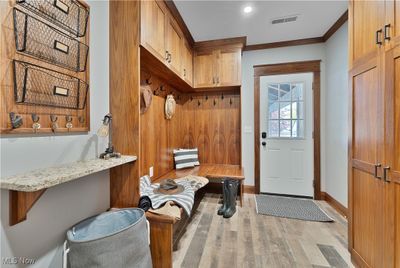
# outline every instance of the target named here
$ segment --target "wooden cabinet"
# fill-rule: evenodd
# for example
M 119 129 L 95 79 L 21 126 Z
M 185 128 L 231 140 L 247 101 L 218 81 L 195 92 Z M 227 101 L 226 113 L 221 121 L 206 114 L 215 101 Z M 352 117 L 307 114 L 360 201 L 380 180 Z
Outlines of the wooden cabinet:
M 167 59 L 166 61 L 171 69 L 177 74 L 180 75 L 181 73 L 182 49 L 183 42 L 183 38 L 179 28 L 172 18 L 168 18 L 166 21 L 166 34 L 165 38 Z
M 199 51 L 195 53 L 194 62 L 194 86 L 197 88 L 207 88 L 214 87 L 216 82 L 215 78 L 216 70 L 215 61 L 216 63 L 215 56 L 215 52 L 211 50 L 207 51 Z
M 395 24 L 398 6 L 398 1 L 384 1 L 384 15 L 382 21 L 371 15 L 371 12 L 360 13 L 364 8 L 373 6 L 380 15 L 382 7 L 380 2 L 374 1 L 366 4 L 361 1 L 350 2 L 350 41 L 350 48 L 353 54 L 350 58 L 350 91 L 351 101 L 350 118 L 349 187 L 349 247 L 353 261 L 359 267 L 400 267 L 400 204 L 400 38 L 397 30 L 399 26 Z M 372 32 L 372 27 L 359 24 L 368 23 L 368 15 L 372 24 L 379 20 L 382 37 L 382 44 L 375 52 L 367 35 Z M 354 54 L 358 48 L 359 54 Z M 363 15 L 366 19 L 360 19 Z
M 194 82 L 196 88 L 205 88 L 224 87 L 241 86 L 241 48 L 236 48 L 226 47 L 228 48 L 208 49 L 196 51 L 194 62 L 195 77 Z
M 191 86 L 193 86 L 193 55 L 191 47 L 185 41 L 182 47 L 183 60 L 182 65 L 182 78 Z
M 151 52 L 155 56 L 161 61 L 167 61 L 166 48 L 166 28 L 167 12 L 165 7 L 160 3 L 156 1 L 141 1 L 141 45 Z

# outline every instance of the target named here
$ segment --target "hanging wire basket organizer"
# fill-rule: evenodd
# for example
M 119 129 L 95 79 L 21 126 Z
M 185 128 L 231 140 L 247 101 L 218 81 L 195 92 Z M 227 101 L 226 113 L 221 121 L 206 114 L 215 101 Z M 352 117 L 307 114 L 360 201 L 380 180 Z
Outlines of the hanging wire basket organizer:
M 13 62 L 14 76 L 14 89 L 15 101 L 19 103 L 55 107 L 61 108 L 76 109 L 80 110 L 85 108 L 89 86 L 87 83 L 78 78 L 22 61 L 14 60 Z
M 86 66 L 89 48 L 88 46 L 65 34 L 53 27 L 33 17 L 18 9 L 14 8 L 13 12 L 15 43 L 17 51 L 23 53 L 76 72 L 81 72 L 86 70 Z
M 86 32 L 87 24 L 89 16 L 89 10 L 82 4 L 75 0 L 16 0 L 17 4 L 18 4 L 42 17 L 72 34 L 77 37 L 81 37 L 85 36 Z

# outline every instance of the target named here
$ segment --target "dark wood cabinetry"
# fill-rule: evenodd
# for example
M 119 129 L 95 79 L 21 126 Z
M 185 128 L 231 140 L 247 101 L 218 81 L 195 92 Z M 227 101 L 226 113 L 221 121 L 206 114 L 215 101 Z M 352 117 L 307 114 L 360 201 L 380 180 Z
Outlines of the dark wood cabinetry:
M 400 267 L 400 236 L 399 232 L 400 218 L 400 172 L 400 71 L 400 39 L 396 23 L 398 1 L 351 1 L 349 10 L 350 20 L 350 73 L 350 99 L 351 107 L 350 112 L 349 177 L 349 206 L 350 210 L 349 225 L 349 249 L 351 253 L 353 262 L 360 267 Z

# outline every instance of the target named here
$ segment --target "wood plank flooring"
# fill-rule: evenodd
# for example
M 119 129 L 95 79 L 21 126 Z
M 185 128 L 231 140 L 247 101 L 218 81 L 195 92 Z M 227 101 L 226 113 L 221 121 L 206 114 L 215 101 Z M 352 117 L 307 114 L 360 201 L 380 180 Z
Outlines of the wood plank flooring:
M 220 195 L 214 194 L 206 194 L 199 206 L 179 243 L 178 248 L 174 253 L 174 267 L 190 268 L 199 267 L 266 267 L 270 268 L 279 267 L 291 268 L 298 267 L 354 267 L 351 263 L 349 254 L 347 250 L 347 221 L 323 200 L 317 203 L 336 221 L 333 223 L 325 223 L 304 221 L 260 215 L 256 214 L 254 195 L 246 194 L 244 198 L 244 207 L 237 206 L 237 213 L 229 220 L 217 215 L 216 211 L 221 204 Z

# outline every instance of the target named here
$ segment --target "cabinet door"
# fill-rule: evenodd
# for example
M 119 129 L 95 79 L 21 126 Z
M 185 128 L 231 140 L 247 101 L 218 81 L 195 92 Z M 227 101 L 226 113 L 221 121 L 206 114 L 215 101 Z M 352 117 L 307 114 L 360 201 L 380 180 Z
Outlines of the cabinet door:
M 383 209 L 385 201 L 385 195 L 384 182 L 376 177 L 382 177 L 382 167 L 377 168 L 377 176 L 375 176 L 375 165 L 384 163 L 384 125 L 383 96 L 382 87 L 380 81 L 381 69 L 380 58 L 376 56 L 368 59 L 366 63 L 350 70 L 350 82 L 352 111 L 351 118 L 352 125 L 350 129 L 352 140 L 349 165 L 350 169 L 349 175 L 350 183 L 349 189 L 350 193 L 350 209 L 351 216 L 349 220 L 350 236 L 349 244 L 352 251 L 352 255 L 360 267 L 382 267 L 384 251 L 386 246 L 386 242 L 382 234 L 384 230 L 384 223 L 383 219 L 384 215 Z
M 195 70 L 194 75 L 194 82 L 196 88 L 206 88 L 215 87 L 215 80 L 216 82 L 215 73 L 215 55 L 214 51 L 198 51 L 195 55 L 194 62 L 194 66 Z
M 217 64 L 217 82 L 216 80 L 218 86 L 234 86 L 241 85 L 241 50 L 237 48 L 228 48 L 224 49 L 220 49 L 217 54 L 216 58 Z
M 152 1 L 141 1 L 141 43 L 143 47 L 144 47 L 160 60 L 165 63 L 165 46 L 166 48 L 165 39 L 165 22 L 167 15 L 165 7 L 160 3 L 156 1 L 150 0 Z
M 181 54 L 182 48 L 181 48 L 183 41 L 178 25 L 170 18 L 169 17 L 166 21 L 167 28 L 166 35 L 166 41 L 167 53 L 169 53 L 169 57 L 167 61 L 169 64 L 169 66 L 176 74 L 181 75 L 181 69 L 182 59 Z
M 395 46 L 391 45 L 393 44 L 393 39 L 399 36 L 400 36 L 400 1 L 398 0 L 386 0 L 385 3 L 385 15 L 384 36 L 386 36 L 385 43 L 387 50 Z
M 192 86 L 193 84 L 193 54 L 191 49 L 187 43 L 185 41 L 182 47 L 183 47 L 183 61 L 184 63 L 182 65 L 182 76 L 185 81 L 190 85 Z
M 386 184 L 386 188 L 388 188 L 388 198 L 392 205 L 386 209 L 386 214 L 388 215 L 386 236 L 388 239 L 386 250 L 389 255 L 386 259 L 393 260 L 397 256 L 400 256 L 400 170 L 400 46 L 398 46 L 386 53 L 385 86 L 386 92 L 385 96 L 386 120 L 385 135 L 386 139 L 385 143 L 387 156 L 385 165 L 388 169 L 388 176 Z M 400 267 L 400 259 L 397 257 L 396 260 L 396 267 Z M 383 267 L 393 267 L 393 263 L 389 262 Z M 393 226 L 397 226 L 397 230 L 392 229 Z M 394 241 L 390 238 L 394 237 Z
M 352 42 L 350 56 L 351 62 L 361 58 L 371 52 L 378 51 L 381 46 L 377 44 L 376 37 L 379 41 L 384 42 L 383 32 L 385 16 L 385 1 L 356 0 L 352 0 L 350 3 L 350 30 L 351 34 L 350 38 L 350 42 Z M 381 32 L 377 31 L 381 30 Z

